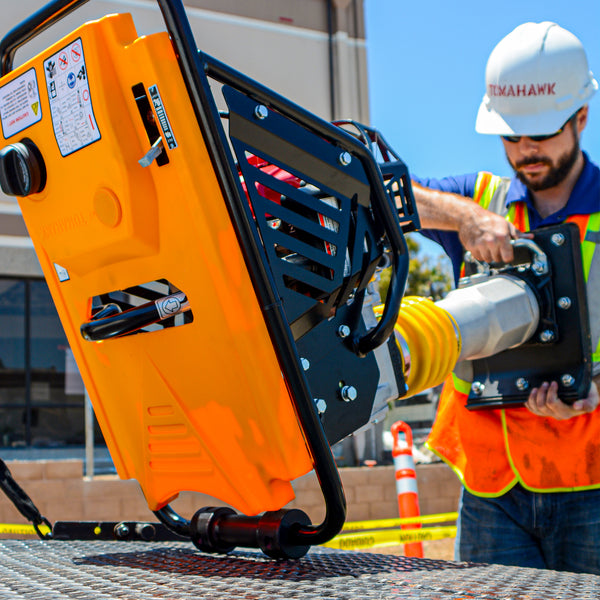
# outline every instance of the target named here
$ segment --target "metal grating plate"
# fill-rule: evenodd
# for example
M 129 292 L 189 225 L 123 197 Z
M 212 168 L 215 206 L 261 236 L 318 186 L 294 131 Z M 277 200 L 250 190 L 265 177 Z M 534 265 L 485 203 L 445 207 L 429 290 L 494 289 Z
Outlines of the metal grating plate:
M 600 597 L 600 576 L 490 565 L 479 565 L 364 553 L 315 550 L 299 561 L 271 561 L 258 552 L 236 552 L 225 557 L 202 554 L 187 543 L 97 542 L 55 542 L 4 540 L 0 542 L 0 599 L 79 600 L 136 600 L 261 599 L 296 598 L 301 600 L 324 599 L 395 599 L 446 600 L 450 599 L 515 600 L 583 599 Z

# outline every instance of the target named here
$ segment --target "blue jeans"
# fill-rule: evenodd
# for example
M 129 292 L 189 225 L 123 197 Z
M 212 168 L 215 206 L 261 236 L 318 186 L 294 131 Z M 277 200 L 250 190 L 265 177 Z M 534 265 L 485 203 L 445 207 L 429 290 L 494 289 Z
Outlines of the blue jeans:
M 455 552 L 457 560 L 490 563 L 555 570 L 600 574 L 600 489 L 572 492 L 544 493 L 530 492 L 518 484 L 504 495 L 496 498 L 485 498 L 472 495 L 464 488 L 461 499 Z

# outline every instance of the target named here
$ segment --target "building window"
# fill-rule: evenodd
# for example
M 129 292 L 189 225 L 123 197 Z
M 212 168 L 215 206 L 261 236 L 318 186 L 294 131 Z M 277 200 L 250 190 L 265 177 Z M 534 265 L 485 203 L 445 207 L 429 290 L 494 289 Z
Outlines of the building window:
M 84 416 L 84 388 L 47 286 L 44 280 L 0 278 L 0 446 L 40 446 L 83 445 L 85 441 Z

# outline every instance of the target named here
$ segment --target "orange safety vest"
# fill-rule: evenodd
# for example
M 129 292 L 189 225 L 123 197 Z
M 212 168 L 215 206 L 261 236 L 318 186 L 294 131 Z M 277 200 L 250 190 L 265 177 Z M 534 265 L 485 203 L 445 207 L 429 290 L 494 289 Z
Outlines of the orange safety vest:
M 548 492 L 600 488 L 600 412 L 596 411 L 563 421 L 535 416 L 524 407 L 474 411 L 466 410 L 466 403 L 471 384 L 452 374 L 446 381 L 440 399 L 437 416 L 426 445 L 452 467 L 465 487 L 475 495 L 492 497 L 502 495 L 518 482 L 530 490 Z M 512 203 L 507 210 L 505 202 L 510 180 L 481 172 L 477 177 L 474 200 L 484 207 L 504 216 L 522 231 L 529 231 L 528 206 L 522 201 Z M 576 215 L 566 219 L 579 225 L 581 237 L 583 261 L 588 297 L 600 284 L 600 250 L 596 250 L 600 235 L 600 212 L 589 215 Z M 597 299 L 589 304 L 592 335 L 593 362 L 597 369 L 600 362 L 600 304 Z M 596 256 L 593 271 L 590 265 Z

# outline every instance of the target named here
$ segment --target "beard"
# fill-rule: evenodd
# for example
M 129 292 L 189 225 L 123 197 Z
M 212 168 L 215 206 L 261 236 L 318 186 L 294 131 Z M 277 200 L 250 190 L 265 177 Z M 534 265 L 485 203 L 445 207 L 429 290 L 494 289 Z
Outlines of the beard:
M 526 158 L 514 164 L 507 158 L 517 177 L 530 191 L 542 191 L 556 186 L 562 182 L 567 176 L 573 167 L 580 153 L 579 139 L 574 135 L 573 145 L 571 149 L 563 154 L 559 158 L 555 163 L 548 157 L 541 155 Z M 546 175 L 539 179 L 533 180 L 527 175 L 518 169 L 529 164 L 538 164 L 540 163 L 547 165 L 550 169 Z

